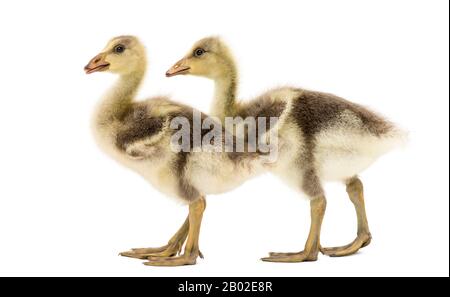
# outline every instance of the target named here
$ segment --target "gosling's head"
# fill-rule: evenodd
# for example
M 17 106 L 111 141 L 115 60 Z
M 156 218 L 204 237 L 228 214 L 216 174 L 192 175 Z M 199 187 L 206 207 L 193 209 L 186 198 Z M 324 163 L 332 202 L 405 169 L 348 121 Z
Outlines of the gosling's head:
M 182 74 L 188 74 L 206 77 L 208 78 L 215 79 L 232 74 L 235 75 L 235 70 L 234 59 L 229 49 L 221 39 L 217 37 L 207 37 L 196 42 L 194 45 L 183 58 L 176 63 L 166 72 L 166 76 L 169 77 Z
M 142 69 L 146 63 L 145 49 L 137 37 L 131 36 L 119 36 L 110 40 L 102 51 L 92 59 L 90 61 L 84 68 L 87 75 L 94 72 L 107 71 L 122 75 L 130 74 Z

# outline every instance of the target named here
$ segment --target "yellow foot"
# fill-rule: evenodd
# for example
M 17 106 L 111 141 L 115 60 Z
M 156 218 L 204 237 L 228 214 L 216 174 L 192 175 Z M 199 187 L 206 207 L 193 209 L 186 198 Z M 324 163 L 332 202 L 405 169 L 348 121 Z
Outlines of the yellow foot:
M 324 248 L 320 248 L 321 253 L 322 253 L 331 257 L 338 257 L 350 255 L 356 253 L 359 249 L 364 247 L 370 244 L 371 240 L 371 234 L 369 233 L 367 234 L 358 235 L 358 236 L 353 242 L 347 245 L 339 247 Z
M 169 244 L 164 246 L 155 248 L 140 248 L 132 249 L 129 251 L 123 252 L 119 254 L 121 256 L 139 259 L 146 259 L 150 257 L 171 257 L 175 256 L 180 253 L 182 246 L 180 245 L 169 245 Z
M 270 262 L 298 262 L 315 261 L 317 260 L 317 256 L 318 252 L 311 252 L 301 251 L 303 252 L 291 253 L 274 253 L 272 252 L 268 254 L 271 256 L 260 259 L 263 261 Z
M 147 262 L 142 263 L 147 266 L 177 266 L 192 265 L 196 264 L 196 260 L 198 256 L 194 255 L 180 255 L 182 256 L 172 257 L 149 257 Z

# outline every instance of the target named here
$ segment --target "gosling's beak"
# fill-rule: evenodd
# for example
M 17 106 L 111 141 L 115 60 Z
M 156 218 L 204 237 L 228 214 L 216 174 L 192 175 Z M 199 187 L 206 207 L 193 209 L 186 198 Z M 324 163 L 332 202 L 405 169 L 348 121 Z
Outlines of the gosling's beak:
M 171 77 L 176 75 L 185 74 L 189 73 L 190 68 L 191 67 L 187 66 L 187 59 L 185 58 L 183 58 L 173 65 L 166 73 L 166 77 Z
M 89 62 L 84 68 L 85 71 L 87 75 L 88 74 L 99 71 L 104 71 L 108 69 L 110 65 L 111 64 L 105 61 L 106 55 L 105 53 L 100 53 L 89 61 Z

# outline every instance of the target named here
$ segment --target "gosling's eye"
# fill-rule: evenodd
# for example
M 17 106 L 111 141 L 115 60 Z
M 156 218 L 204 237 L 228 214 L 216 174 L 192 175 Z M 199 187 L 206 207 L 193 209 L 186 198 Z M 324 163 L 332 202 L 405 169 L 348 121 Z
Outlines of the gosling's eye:
M 194 55 L 195 57 L 199 57 L 203 55 L 205 52 L 205 50 L 201 48 L 198 48 L 194 50 Z
M 125 51 L 125 47 L 122 45 L 118 45 L 114 47 L 114 52 L 117 53 L 123 53 Z

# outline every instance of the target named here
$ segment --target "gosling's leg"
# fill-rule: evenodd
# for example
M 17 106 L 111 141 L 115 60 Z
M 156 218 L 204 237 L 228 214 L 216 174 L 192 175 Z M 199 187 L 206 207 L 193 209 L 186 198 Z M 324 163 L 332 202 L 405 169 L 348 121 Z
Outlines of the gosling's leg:
M 180 253 L 183 245 L 186 240 L 188 234 L 189 228 L 189 215 L 183 224 L 177 232 L 173 236 L 166 245 L 161 247 L 149 248 L 135 248 L 125 252 L 120 253 L 121 256 L 129 257 L 133 258 L 142 259 L 146 259 L 151 256 L 168 257 L 175 256 Z
M 346 189 L 350 199 L 354 205 L 356 211 L 357 217 L 358 226 L 357 233 L 357 238 L 351 243 L 347 245 L 339 247 L 325 248 L 321 248 L 321 252 L 326 255 L 333 257 L 345 256 L 353 254 L 357 252 L 361 248 L 366 246 L 370 244 L 371 239 L 371 235 L 369 229 L 365 208 L 364 198 L 363 191 L 363 185 L 361 181 L 357 176 L 347 181 L 347 187 Z
M 196 260 L 201 254 L 199 248 L 199 237 L 200 229 L 203 213 L 206 207 L 206 203 L 205 198 L 201 197 L 189 205 L 189 229 L 187 241 L 183 254 L 179 256 L 175 257 L 149 257 L 148 259 L 149 261 L 144 263 L 145 265 L 152 266 L 172 266 L 191 265 L 196 264 Z
M 270 253 L 270 257 L 262 258 L 263 261 L 276 262 L 295 262 L 312 261 L 316 261 L 319 252 L 320 242 L 320 234 L 321 226 L 326 207 L 326 200 L 324 196 L 320 196 L 310 201 L 311 211 L 311 222 L 310 231 L 304 250 L 300 252 L 294 253 Z

